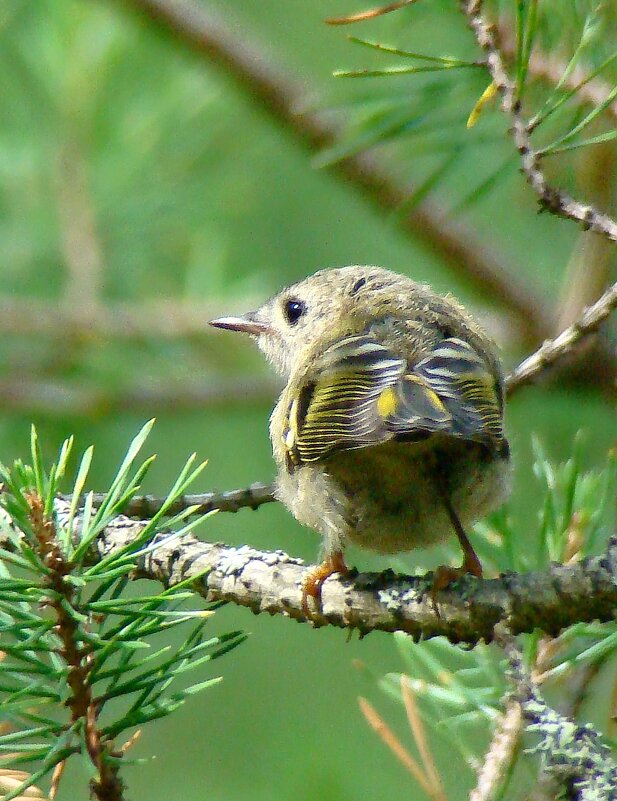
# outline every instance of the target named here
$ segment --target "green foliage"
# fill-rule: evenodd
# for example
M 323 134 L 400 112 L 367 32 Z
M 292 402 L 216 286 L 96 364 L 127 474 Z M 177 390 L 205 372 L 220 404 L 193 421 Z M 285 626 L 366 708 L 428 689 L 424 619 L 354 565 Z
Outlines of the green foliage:
M 518 99 L 524 102 L 524 113 L 531 118 L 530 129 L 539 134 L 536 147 L 540 158 L 587 146 L 612 141 L 617 134 L 606 113 L 617 98 L 615 62 L 617 58 L 614 11 L 606 4 L 587 2 L 573 4 L 541 4 L 534 0 L 519 0 L 515 3 L 501 3 L 502 38 L 508 39 L 510 27 L 514 30 L 509 66 Z M 335 76 L 361 78 L 381 77 L 402 80 L 401 76 L 412 76 L 414 81 L 403 88 L 383 89 L 378 93 L 360 95 L 345 138 L 324 158 L 331 161 L 376 144 L 413 140 L 414 158 L 442 152 L 451 154 L 472 148 L 481 150 L 505 138 L 501 114 L 482 112 L 482 125 L 472 135 L 465 130 L 465 120 L 475 121 L 475 102 L 478 96 L 478 75 L 486 70 L 484 54 L 476 52 L 471 57 L 412 52 L 406 47 L 405 26 L 399 25 L 395 36 L 404 43 L 396 46 L 386 42 L 350 37 L 350 41 L 383 56 L 397 57 L 399 64 L 335 71 Z M 513 159 L 508 158 L 454 206 L 458 211 L 467 209 L 501 178 L 514 175 Z M 439 77 L 423 79 L 422 73 L 440 73 Z M 585 91 L 595 81 L 594 93 L 586 96 Z M 435 8 L 433 13 L 442 14 L 442 9 Z M 546 78 L 556 73 L 561 77 Z
M 72 438 L 64 441 L 57 461 L 46 471 L 36 431 L 32 428 L 30 465 L 19 461 L 1 469 L 4 484 L 0 538 L 0 632 L 3 656 L 0 666 L 0 713 L 4 724 L 0 738 L 1 767 L 27 764 L 32 773 L 2 799 L 6 801 L 24 794 L 26 789 L 74 754 L 87 754 L 100 783 L 111 770 L 115 774 L 126 759 L 113 742 L 119 735 L 174 712 L 190 696 L 220 681 L 216 677 L 186 685 L 185 675 L 234 648 L 245 638 L 241 631 L 206 637 L 204 629 L 216 606 L 194 611 L 186 606 L 194 579 L 139 598 L 128 593 L 129 581 L 142 556 L 172 539 L 179 539 L 208 515 L 185 522 L 195 509 L 190 508 L 161 524 L 169 505 L 183 495 L 205 465 L 193 467 L 194 455 L 189 459 L 175 481 L 160 512 L 145 525 L 137 538 L 99 558 L 93 550 L 96 539 L 137 490 L 154 457 L 137 460 L 154 422 L 150 420 L 133 439 L 101 505 L 94 510 L 91 492 L 84 499 L 82 494 L 92 459 L 92 447 L 85 450 L 77 470 L 68 513 L 59 513 L 54 505 L 71 456 Z M 168 637 L 177 629 L 186 631 L 179 645 L 171 648 Z

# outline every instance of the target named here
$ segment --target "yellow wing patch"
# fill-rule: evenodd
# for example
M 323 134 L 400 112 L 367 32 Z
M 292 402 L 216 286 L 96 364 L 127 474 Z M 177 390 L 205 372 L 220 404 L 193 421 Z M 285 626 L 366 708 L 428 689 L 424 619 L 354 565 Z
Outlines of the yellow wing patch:
M 377 400 L 377 412 L 380 417 L 385 420 L 397 411 L 398 403 L 397 396 L 395 391 L 392 387 L 388 387 L 382 391 Z
M 414 441 L 438 432 L 498 447 L 503 439 L 501 389 L 499 380 L 469 343 L 453 338 L 442 340 L 426 358 L 414 365 L 409 365 L 404 359 L 365 334 L 346 338 L 322 354 L 290 403 L 281 435 L 289 473 L 304 464 L 319 462 L 340 451 L 369 447 L 396 438 L 402 441 Z

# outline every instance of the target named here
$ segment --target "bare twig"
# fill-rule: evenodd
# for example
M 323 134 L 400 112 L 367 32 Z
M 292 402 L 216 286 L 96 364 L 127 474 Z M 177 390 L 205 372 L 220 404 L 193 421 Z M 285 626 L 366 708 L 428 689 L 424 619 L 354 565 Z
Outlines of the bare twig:
M 130 0 L 129 4 L 224 72 L 285 131 L 310 152 L 318 152 L 333 145 L 339 137 L 340 125 L 329 115 L 312 111 L 314 92 L 303 89 L 279 69 L 275 68 L 250 42 L 251 38 L 237 33 L 238 25 L 234 21 L 234 34 L 221 18 L 190 0 Z M 537 341 L 550 333 L 550 315 L 529 289 L 529 280 L 518 280 L 518 271 L 505 267 L 501 256 L 494 255 L 459 224 L 448 219 L 440 208 L 425 201 L 410 214 L 396 216 L 396 222 L 402 231 L 428 247 L 453 271 L 475 284 L 481 294 L 515 314 L 528 341 Z M 399 210 L 414 192 L 414 187 L 398 185 L 389 172 L 367 153 L 349 156 L 329 166 L 328 171 L 360 191 L 373 206 L 383 211 Z
M 518 365 L 508 377 L 506 384 L 508 396 L 525 384 L 536 378 L 559 360 L 570 355 L 575 347 L 585 338 L 596 332 L 598 328 L 617 306 L 617 282 L 605 291 L 595 304 L 584 310 L 580 318 L 572 325 L 567 328 L 553 340 L 548 340 L 535 352 Z
M 196 507 L 194 514 L 205 514 L 212 511 L 235 512 L 247 507 L 255 510 L 263 504 L 275 500 L 273 495 L 274 489 L 271 484 L 256 483 L 246 488 L 218 493 L 214 492 L 182 496 L 167 508 L 167 512 L 169 516 L 175 515 L 192 506 Z M 159 512 L 166 499 L 148 495 L 133 497 L 122 510 L 125 515 L 145 519 L 150 519 Z M 96 508 L 103 503 L 107 496 L 103 493 L 96 493 L 93 497 L 93 504 Z

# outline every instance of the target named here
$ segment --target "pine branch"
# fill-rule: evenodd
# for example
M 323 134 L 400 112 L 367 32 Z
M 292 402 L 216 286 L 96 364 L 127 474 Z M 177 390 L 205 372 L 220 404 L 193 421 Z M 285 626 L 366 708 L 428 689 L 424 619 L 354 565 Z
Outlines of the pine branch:
M 554 564 L 546 571 L 526 574 L 507 574 L 498 579 L 484 580 L 466 577 L 439 594 L 437 609 L 431 596 L 432 574 L 420 577 L 401 576 L 389 571 L 355 575 L 342 579 L 331 576 L 323 585 L 322 610 L 308 622 L 303 612 L 301 600 L 303 582 L 310 568 L 281 551 L 262 552 L 247 546 L 231 547 L 221 543 L 205 543 L 187 534 L 180 542 L 168 532 L 160 532 L 155 541 L 160 545 L 141 556 L 135 577 L 147 577 L 171 586 L 195 577 L 194 589 L 209 601 L 229 601 L 258 613 L 280 614 L 298 621 L 357 630 L 363 635 L 373 631 L 404 631 L 417 639 L 444 636 L 453 642 L 475 643 L 492 639 L 496 625 L 504 620 L 513 633 L 530 632 L 536 628 L 553 635 L 575 622 L 612 621 L 617 603 L 617 536 L 610 540 L 606 555 L 586 559 L 569 566 Z M 100 560 L 136 539 L 148 523 L 119 515 L 101 532 L 95 543 L 94 561 Z M 56 515 L 59 525 L 68 520 L 70 505 L 59 498 L 56 502 Z
M 189 0 L 131 0 L 130 5 L 180 42 L 223 72 L 287 134 L 311 153 L 319 152 L 333 145 L 339 137 L 342 126 L 330 115 L 313 111 L 315 92 L 302 87 L 257 50 L 249 35 L 240 36 L 236 21 L 232 30 L 221 17 Z M 538 341 L 550 333 L 550 315 L 528 286 L 530 281 L 517 279 L 519 272 L 514 268 L 504 268 L 502 256 L 491 252 L 458 223 L 448 220 L 442 209 L 425 200 L 411 214 L 395 216 L 394 220 L 403 232 L 428 247 L 455 273 L 474 284 L 483 295 L 515 315 L 528 342 Z M 381 163 L 366 154 L 347 156 L 326 168 L 331 175 L 353 187 L 380 211 L 398 211 L 414 193 L 414 186 L 399 184 Z
M 104 801 L 124 801 L 124 784 L 119 775 L 119 763 L 110 759 L 114 754 L 113 743 L 105 742 L 98 725 L 99 706 L 94 698 L 90 681 L 90 674 L 93 667 L 93 655 L 88 644 L 81 641 L 81 636 L 73 608 L 75 584 L 70 581 L 72 566 L 66 559 L 59 545 L 55 523 L 47 518 L 44 512 L 44 501 L 37 493 L 31 492 L 26 498 L 29 506 L 32 526 L 38 545 L 38 551 L 43 563 L 49 572 L 45 579 L 51 595 L 45 603 L 52 611 L 56 620 L 55 628 L 61 645 L 57 653 L 68 667 L 66 679 L 70 692 L 65 705 L 70 709 L 71 725 L 82 723 L 84 730 L 84 742 L 96 774 L 90 783 L 92 797 Z
M 617 222 L 608 215 L 600 212 L 593 205 L 580 202 L 565 192 L 554 187 L 549 183 L 540 165 L 540 156 L 532 144 L 529 121 L 524 116 L 520 101 L 517 96 L 517 86 L 507 73 L 501 51 L 497 43 L 493 28 L 484 20 L 482 0 L 462 0 L 460 5 L 479 46 L 487 55 L 487 69 L 500 96 L 502 109 L 510 118 L 512 123 L 511 134 L 521 159 L 522 172 L 538 197 L 540 208 L 560 217 L 580 223 L 584 230 L 592 230 L 606 237 L 612 241 L 617 242 Z
M 532 732 L 540 738 L 533 751 L 541 758 L 541 780 L 556 781 L 560 790 L 576 801 L 615 801 L 617 797 L 617 766 L 612 758 L 611 749 L 603 743 L 598 733 L 590 725 L 580 725 L 555 711 L 547 705 L 524 666 L 522 656 L 506 627 L 500 624 L 495 631 L 495 640 L 505 649 L 510 665 L 510 678 L 514 685 L 514 698 L 520 703 L 524 717 L 528 723 L 527 731 Z
M 571 71 L 563 84 L 564 89 L 576 90 L 576 101 L 589 106 L 597 107 L 607 103 L 613 88 L 611 84 L 599 77 L 591 78 L 582 66 L 576 65 Z M 528 66 L 528 74 L 535 79 L 543 82 L 550 86 L 557 86 L 562 80 L 567 67 L 567 62 L 559 58 L 552 53 L 547 53 L 535 47 L 530 56 Z M 498 34 L 501 48 L 504 54 L 510 58 L 516 54 L 516 46 L 512 33 L 512 26 L 499 25 Z M 617 100 L 606 105 L 606 113 L 617 120 Z

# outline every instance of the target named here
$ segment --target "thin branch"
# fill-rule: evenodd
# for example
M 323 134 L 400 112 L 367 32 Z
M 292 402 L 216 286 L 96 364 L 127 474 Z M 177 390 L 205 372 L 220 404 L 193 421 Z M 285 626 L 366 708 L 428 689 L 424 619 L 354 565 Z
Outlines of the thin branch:
M 439 594 L 437 609 L 432 596 L 433 574 L 420 577 L 400 576 L 390 571 L 352 575 L 343 579 L 332 576 L 323 585 L 321 609 L 308 622 L 303 610 L 301 589 L 310 569 L 303 562 L 280 551 L 262 552 L 248 546 L 232 547 L 219 543 L 205 543 L 191 536 L 170 540 L 168 531 L 158 534 L 159 547 L 141 557 L 136 575 L 156 579 L 169 587 L 195 576 L 195 590 L 209 601 L 223 600 L 247 607 L 256 613 L 280 614 L 298 621 L 358 630 L 363 635 L 373 631 L 404 631 L 416 639 L 444 636 L 453 642 L 475 643 L 492 638 L 495 626 L 505 620 L 512 633 L 529 632 L 537 628 L 553 635 L 575 622 L 598 620 L 612 622 L 617 604 L 617 537 L 610 540 L 606 554 L 568 566 L 553 564 L 548 570 L 521 575 L 507 574 L 498 579 L 486 580 L 465 577 Z M 119 515 L 100 535 L 96 542 L 96 559 L 100 559 L 138 537 L 147 523 Z M 70 505 L 59 498 L 56 502 L 56 514 L 59 526 L 69 519 Z
M 572 325 L 567 328 L 554 339 L 545 341 L 541 347 L 517 366 L 507 378 L 506 387 L 509 396 L 522 386 L 537 378 L 541 374 L 561 359 L 571 354 L 574 348 L 585 338 L 596 332 L 601 323 L 605 320 L 617 306 L 617 282 L 605 291 L 595 304 L 584 310 L 580 318 Z
M 312 111 L 315 93 L 302 88 L 268 60 L 251 42 L 251 37 L 240 35 L 236 21 L 232 29 L 211 11 L 189 0 L 129 0 L 131 5 L 200 56 L 217 67 L 268 114 L 277 125 L 311 153 L 319 152 L 333 145 L 339 138 L 342 126 L 329 115 Z M 529 289 L 529 280 L 521 281 L 517 270 L 504 268 L 503 259 L 475 241 L 470 232 L 446 217 L 443 210 L 425 201 L 410 214 L 395 216 L 395 222 L 404 233 L 423 243 L 454 272 L 473 283 L 483 295 L 515 314 L 528 341 L 537 341 L 550 333 L 550 315 Z M 357 189 L 380 211 L 399 211 L 414 192 L 414 186 L 400 186 L 379 162 L 366 154 L 350 155 L 328 167 L 329 173 Z
M 215 510 L 234 513 L 243 508 L 250 508 L 254 510 L 265 503 L 275 500 L 273 493 L 274 489 L 271 484 L 255 483 L 250 486 L 242 489 L 222 492 L 212 492 L 182 496 L 167 508 L 167 516 L 173 516 L 192 506 L 196 507 L 194 514 L 203 515 Z M 125 515 L 145 519 L 150 519 L 159 512 L 165 502 L 165 498 L 148 496 L 134 496 L 122 510 Z M 95 493 L 93 497 L 93 507 L 99 507 L 107 497 L 105 493 Z M 70 501 L 69 497 L 64 497 L 65 501 Z
M 482 0 L 461 0 L 460 4 L 478 44 L 487 54 L 487 68 L 500 95 L 502 108 L 512 121 L 511 133 L 516 147 L 521 157 L 522 170 L 528 182 L 538 197 L 541 208 L 563 218 L 572 220 L 581 224 L 585 230 L 592 230 L 606 237 L 612 241 L 617 242 L 617 222 L 608 215 L 600 212 L 592 205 L 582 203 L 564 192 L 551 186 L 540 166 L 540 158 L 532 144 L 529 129 L 529 122 L 522 113 L 521 104 L 517 97 L 517 87 L 507 73 L 502 55 L 497 43 L 493 27 L 486 22 L 482 14 Z

